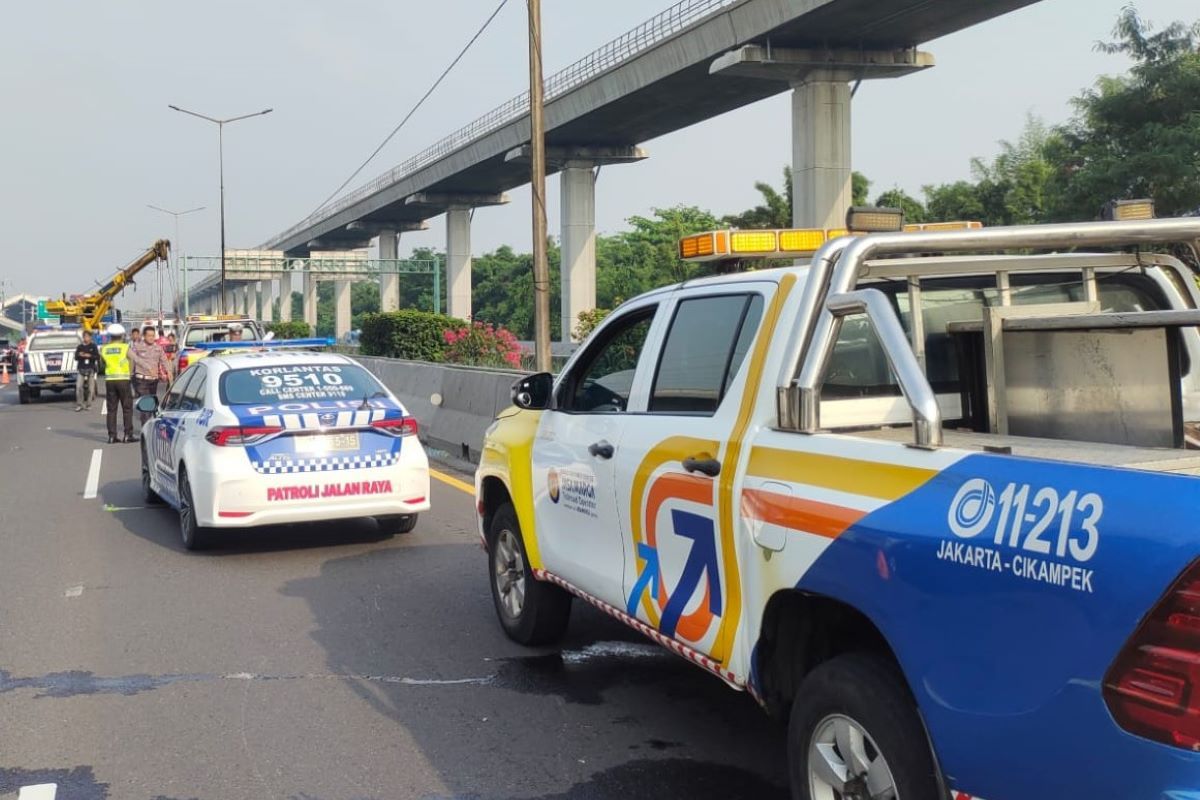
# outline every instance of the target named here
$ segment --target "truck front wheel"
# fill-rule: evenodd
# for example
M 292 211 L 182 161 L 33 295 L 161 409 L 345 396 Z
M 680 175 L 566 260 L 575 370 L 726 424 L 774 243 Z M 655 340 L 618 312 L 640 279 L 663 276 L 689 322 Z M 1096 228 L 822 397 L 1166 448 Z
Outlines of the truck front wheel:
M 855 653 L 839 656 L 819 665 L 805 678 L 794 698 L 788 734 L 789 766 L 792 798 L 799 800 L 901 800 L 940 797 L 939 784 L 927 737 L 915 704 L 896 669 L 885 660 L 871 654 Z
M 515 511 L 511 504 L 506 503 L 497 510 L 493 517 L 488 533 L 489 571 L 493 601 L 500 624 L 510 639 L 525 645 L 539 645 L 553 642 L 563 636 L 569 620 L 571 596 L 559 587 L 534 579 Z

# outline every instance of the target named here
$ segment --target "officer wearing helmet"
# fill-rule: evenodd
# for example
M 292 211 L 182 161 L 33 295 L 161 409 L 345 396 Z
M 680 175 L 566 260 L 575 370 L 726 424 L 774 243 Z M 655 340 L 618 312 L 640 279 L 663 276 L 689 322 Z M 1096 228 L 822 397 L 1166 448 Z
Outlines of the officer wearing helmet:
M 133 431 L 133 400 L 131 380 L 132 369 L 129 354 L 129 345 L 125 340 L 126 331 L 121 324 L 111 324 L 107 329 L 109 342 L 100 349 L 100 356 L 104 366 L 106 394 L 108 443 L 116 443 L 120 441 L 131 442 L 137 441 Z M 124 437 L 118 439 L 116 420 L 118 403 L 121 407 Z

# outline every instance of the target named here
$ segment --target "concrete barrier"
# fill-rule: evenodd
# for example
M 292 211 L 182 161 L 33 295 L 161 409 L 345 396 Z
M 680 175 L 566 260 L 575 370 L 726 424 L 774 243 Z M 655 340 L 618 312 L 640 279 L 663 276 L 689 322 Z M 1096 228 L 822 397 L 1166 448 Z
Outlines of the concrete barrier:
M 485 432 L 499 412 L 511 405 L 511 385 L 526 372 L 454 366 L 357 355 L 356 360 L 373 373 L 395 394 L 417 420 L 421 430 L 420 439 L 433 447 L 444 451 L 454 458 L 477 463 Z M 440 404 L 435 405 L 434 397 L 440 398 Z

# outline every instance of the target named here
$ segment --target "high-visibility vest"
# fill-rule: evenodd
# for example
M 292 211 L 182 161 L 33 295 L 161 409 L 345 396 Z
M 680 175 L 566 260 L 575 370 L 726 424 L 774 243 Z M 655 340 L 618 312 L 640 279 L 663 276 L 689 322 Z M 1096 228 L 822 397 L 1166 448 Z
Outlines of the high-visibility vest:
M 104 363 L 106 380 L 129 380 L 131 376 L 131 363 L 129 357 L 129 345 L 124 342 L 116 342 L 104 346 L 100 351 L 101 357 Z

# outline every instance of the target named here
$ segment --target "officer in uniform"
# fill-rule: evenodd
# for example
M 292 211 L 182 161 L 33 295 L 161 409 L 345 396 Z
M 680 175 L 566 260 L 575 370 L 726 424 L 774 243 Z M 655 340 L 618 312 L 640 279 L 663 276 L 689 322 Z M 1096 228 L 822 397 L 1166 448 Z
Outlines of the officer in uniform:
M 119 441 L 132 442 L 137 440 L 133 432 L 133 399 L 131 381 L 131 364 L 129 356 L 129 345 L 125 340 L 125 328 L 119 324 L 111 324 L 107 330 L 109 342 L 100 349 L 100 356 L 104 366 L 106 393 L 108 441 L 111 444 Z M 124 440 L 117 438 L 116 416 L 118 403 L 122 408 Z

